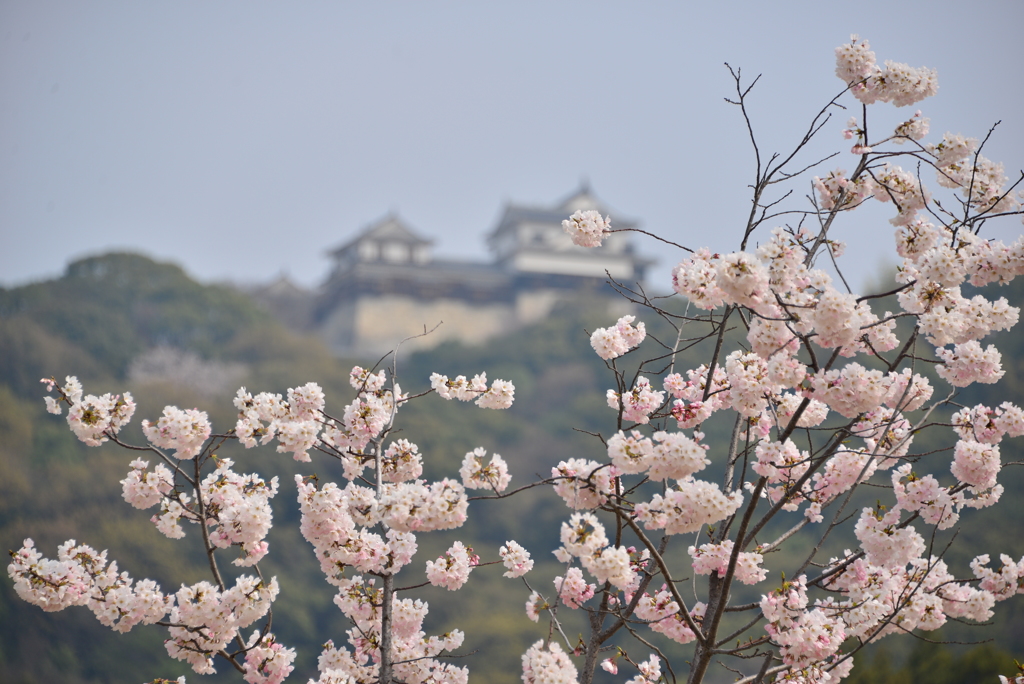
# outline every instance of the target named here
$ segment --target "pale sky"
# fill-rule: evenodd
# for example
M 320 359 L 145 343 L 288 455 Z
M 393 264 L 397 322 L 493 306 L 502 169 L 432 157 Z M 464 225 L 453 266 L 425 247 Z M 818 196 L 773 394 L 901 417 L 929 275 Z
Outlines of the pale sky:
M 0 284 L 8 286 L 60 275 L 68 260 L 117 248 L 178 262 L 200 280 L 266 281 L 283 272 L 307 287 L 321 283 L 330 265 L 325 252 L 392 210 L 435 243 L 435 255 L 486 260 L 485 238 L 505 202 L 549 205 L 573 192 L 584 176 L 607 205 L 646 228 L 689 246 L 733 251 L 747 210 L 753 158 L 738 111 L 722 101 L 733 89 L 723 61 L 763 76 L 752 95 L 752 113 L 763 151 L 787 151 L 815 112 L 844 86 L 834 75 L 833 49 L 855 32 L 868 39 L 879 58 L 937 69 L 939 95 L 907 109 L 878 104 L 875 120 L 898 124 L 919 106 L 931 121 L 934 140 L 946 130 L 980 137 L 1001 118 L 986 155 L 1006 164 L 1008 176 L 1024 167 L 1024 97 L 1022 91 L 1024 4 L 1018 0 L 963 2 L 525 2 L 71 2 L 4 0 L 0 4 Z M 853 280 L 868 279 L 892 244 L 889 210 L 849 216 L 836 236 L 850 242 Z M 844 155 L 821 170 L 854 167 L 841 133 L 848 115 L 840 113 L 825 127 L 824 141 Z M 640 248 L 661 261 L 653 276 L 663 280 L 680 256 L 646 241 Z M 1013 239 L 1024 227 L 1017 220 L 999 226 L 998 237 Z

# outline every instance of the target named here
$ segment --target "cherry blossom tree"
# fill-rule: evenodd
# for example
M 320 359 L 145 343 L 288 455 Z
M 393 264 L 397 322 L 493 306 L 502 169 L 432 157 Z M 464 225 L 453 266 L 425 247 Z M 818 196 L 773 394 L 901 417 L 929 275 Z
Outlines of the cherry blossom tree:
M 1024 272 L 1024 238 L 1010 245 L 984 237 L 986 223 L 1020 216 L 1019 178 L 1011 185 L 1001 166 L 981 155 L 989 141 L 948 134 L 928 143 L 930 122 L 919 112 L 881 135 L 869 126 L 869 107 L 914 105 L 936 92 L 935 72 L 888 61 L 881 67 L 866 42 L 855 39 L 836 50 L 836 72 L 845 90 L 820 110 L 789 154 L 762 156 L 746 108 L 753 86 L 734 71 L 735 105 L 748 125 L 756 163 L 749 216 L 733 254 L 663 242 L 683 253 L 671 284 L 685 310 L 632 285 L 614 283 L 637 311 L 591 333 L 590 346 L 606 363 L 614 386 L 606 393 L 609 429 L 595 436 L 593 458 L 571 458 L 552 465 L 548 484 L 572 512 L 561 526 L 556 559 L 565 566 L 551 587 L 531 582 L 531 554 L 514 540 L 489 553 L 510 578 L 523 578 L 527 616 L 548 622 L 544 634 L 522 657 L 524 683 L 592 681 L 598 666 L 635 684 L 671 681 L 705 682 L 715 662 L 733 671 L 738 682 L 838 682 L 850 672 L 857 650 L 892 633 L 937 629 L 950 619 L 985 622 L 996 603 L 1024 590 L 1024 559 L 976 557 L 969 577 L 955 577 L 931 539 L 973 510 L 996 505 L 1002 496 L 1000 442 L 1024 434 L 1024 411 L 1012 404 L 960 406 L 958 388 L 1001 379 L 1001 356 L 983 337 L 1016 324 L 1020 311 L 1005 300 L 965 294 L 962 286 L 1006 283 Z M 151 510 L 156 528 L 171 539 L 198 534 L 209 559 L 210 579 L 165 594 L 152 580 L 135 581 L 104 553 L 68 540 L 50 561 L 27 539 L 7 569 L 19 595 L 49 612 L 80 604 L 117 632 L 152 623 L 168 629 L 167 652 L 204 674 L 221 658 L 251 683 L 280 682 L 291 672 L 294 652 L 270 632 L 277 581 L 260 573 L 278 480 L 236 472 L 232 460 L 215 456 L 218 445 L 232 439 L 249 448 L 270 444 L 304 464 L 314 455 L 341 463 L 345 485 L 295 474 L 302 529 L 350 625 L 347 647 L 328 643 L 320 657 L 318 683 L 467 682 L 468 671 L 443 658 L 462 644 L 461 631 L 428 637 L 422 630 L 427 604 L 398 594 L 395 578 L 414 563 L 418 533 L 457 528 L 467 519 L 468 489 L 503 498 L 511 485 L 506 462 L 480 448 L 466 454 L 458 478 L 426 482 L 417 444 L 391 437 L 402 405 L 430 394 L 498 410 L 511 406 L 515 388 L 507 381 L 433 375 L 420 394 L 402 393 L 394 362 L 389 369 L 352 369 L 353 399 L 337 415 L 314 382 L 278 394 L 237 392 L 235 427 L 215 434 L 205 412 L 168 407 L 155 422 L 142 421 L 146 445 L 129 445 L 120 435 L 136 409 L 131 394 L 90 396 L 74 378 L 47 381 L 47 406 L 88 446 L 111 441 L 140 453 L 121 484 L 128 504 Z M 875 295 L 853 294 L 843 277 L 838 227 L 848 214 L 873 201 L 892 204 L 896 251 L 903 261 L 890 291 Z M 457 591 L 487 554 L 457 542 L 422 570 L 429 584 Z M 833 157 L 803 162 L 813 140 L 831 134 L 850 140 L 853 171 L 822 171 Z M 595 212 L 581 210 L 563 224 L 578 246 L 596 247 L 616 228 Z M 588 633 L 575 642 L 566 636 L 560 608 L 585 611 Z M 651 631 L 693 649 L 686 662 L 674 661 L 651 640 Z M 916 436 L 939 431 L 952 447 L 936 452 L 915 452 Z M 678 369 L 682 350 L 704 344 L 706 363 Z M 225 553 L 248 573 L 228 585 L 219 569 Z M 830 122 L 846 101 L 860 112 L 841 130 Z M 645 316 L 674 331 L 674 340 L 649 336 Z M 716 420 L 730 425 L 729 439 L 709 441 L 706 432 Z M 769 559 L 799 539 L 805 552 L 774 564 Z M 647 658 L 631 658 L 617 638 L 636 642 Z M 860 505 L 863 486 L 871 484 L 876 506 Z M 834 538 L 851 549 L 835 556 L 824 550 Z
M 270 550 L 265 539 L 273 521 L 270 500 L 280 491 L 277 477 L 268 482 L 256 474 L 236 474 L 232 459 L 216 457 L 216 448 L 231 438 L 250 448 L 276 442 L 278 452 L 291 453 L 296 462 L 310 463 L 310 450 L 341 462 L 347 485 L 319 481 L 318 476 L 295 475 L 303 537 L 311 544 L 327 581 L 339 589 L 334 601 L 353 626 L 348 634 L 351 650 L 328 643 L 320 658 L 320 682 L 466 682 L 468 670 L 437 658 L 460 647 L 464 634 L 458 630 L 430 638 L 421 630 L 428 604 L 399 596 L 393 579 L 417 554 L 417 533 L 460 527 L 466 519 L 469 489 L 483 489 L 499 495 L 510 484 L 506 463 L 495 453 L 488 461 L 482 448 L 466 454 L 460 480 L 423 481 L 423 460 L 415 443 L 389 437 L 402 404 L 430 393 L 492 409 L 506 409 L 513 403 L 514 387 L 504 380 L 489 383 L 483 372 L 470 380 L 433 375 L 430 389 L 415 398 L 403 393 L 393 374 L 354 367 L 349 378 L 356 395 L 338 418 L 327 413 L 323 390 L 313 382 L 290 390 L 286 396 L 239 390 L 234 400 L 239 419 L 229 432 L 215 435 L 205 412 L 168 406 L 157 422 L 142 421 L 147 446 L 129 445 L 119 435 L 136 410 L 131 395 L 88 395 L 74 376 L 60 386 L 53 380 L 43 380 L 56 397 L 46 396 L 47 410 L 58 415 L 66 404 L 68 425 L 81 441 L 93 447 L 109 441 L 156 457 L 156 465 L 137 457 L 122 484 L 124 500 L 138 509 L 159 508 L 151 522 L 170 539 L 184 538 L 189 525 L 198 526 L 212 578 L 165 595 L 152 579 L 135 582 L 105 554 L 71 540 L 60 546 L 56 560 L 45 559 L 28 538 L 7 569 L 19 596 L 50 612 L 76 605 L 88 606 L 102 623 L 124 633 L 139 623 L 166 626 L 168 655 L 187 662 L 199 675 L 214 672 L 216 657 L 227 661 L 251 684 L 282 682 L 292 670 L 295 651 L 278 642 L 270 631 L 272 603 L 279 593 L 277 579 L 262 576 L 258 564 Z M 481 561 L 472 549 L 457 540 L 443 557 L 425 562 L 428 583 L 456 591 Z M 528 552 L 512 540 L 496 552 L 509 577 L 519 577 L 533 568 Z M 235 548 L 233 564 L 254 570 L 228 586 L 220 570 L 217 551 Z M 248 636 L 242 631 L 259 624 Z
M 704 682 L 714 661 L 733 672 L 737 682 L 837 682 L 849 673 L 858 649 L 891 633 L 938 629 L 949 619 L 986 622 L 995 603 L 1024 590 L 1024 563 L 1004 555 L 995 569 L 988 554 L 974 558 L 969 579 L 955 577 L 930 539 L 973 510 L 995 505 L 1002 495 L 1000 441 L 1024 434 L 1024 411 L 1012 404 L 959 406 L 955 391 L 974 383 L 995 383 L 1003 376 L 999 351 L 980 340 L 1017 323 L 1019 310 L 1005 300 L 963 294 L 962 285 L 1004 284 L 1024 272 L 1024 237 L 1010 246 L 983 236 L 986 223 L 1021 214 L 1019 184 L 1009 184 L 1002 166 L 981 155 L 993 131 L 981 140 L 947 133 L 936 143 L 927 142 L 930 123 L 919 111 L 890 131 L 869 133 L 869 113 L 878 102 L 907 107 L 935 94 L 936 72 L 892 62 L 879 66 L 867 42 L 855 38 L 836 50 L 836 73 L 847 89 L 820 111 L 789 154 L 762 156 L 746 106 L 753 86 L 734 70 L 735 104 L 746 121 L 757 163 L 750 210 L 736 253 L 724 254 L 667 243 L 687 253 L 673 273 L 673 289 L 689 302 L 683 315 L 635 286 L 615 284 L 640 310 L 671 325 L 676 339 L 646 341 L 646 326 L 631 315 L 591 334 L 592 349 L 606 362 L 615 384 L 606 397 L 618 420 L 613 432 L 598 435 L 597 458 L 564 460 L 552 470 L 556 490 L 571 510 L 557 555 L 567 568 L 550 593 L 534 592 L 526 609 L 535 620 L 545 611 L 556 624 L 558 606 L 586 611 L 590 632 L 581 644 L 539 642 L 524 658 L 524 682 L 591 680 L 597 665 L 619 674 L 619 658 L 630 664 L 635 684 L 683 678 L 682 663 L 673 663 L 644 636 L 651 631 L 693 648 L 685 681 Z M 843 278 L 838 226 L 849 213 L 874 200 L 894 206 L 895 248 L 902 261 L 892 288 L 883 294 L 857 296 Z M 818 171 L 831 157 L 808 164 L 801 159 L 848 99 L 860 110 L 843 131 L 855 170 Z M 562 224 L 577 245 L 593 248 L 616 229 L 595 211 L 579 211 Z M 790 558 L 784 571 L 768 573 L 764 558 L 797 539 L 813 539 L 810 552 Z M 927 430 L 945 431 L 952 448 L 933 453 L 914 452 L 914 438 Z M 674 369 L 680 350 L 703 342 L 710 346 L 710 359 L 696 368 Z M 652 652 L 648 661 L 636 662 L 611 640 L 624 630 Z M 731 439 L 708 444 L 702 428 L 721 418 L 731 422 Z M 876 506 L 857 508 L 864 484 L 885 488 Z M 836 557 L 823 555 L 828 539 L 843 538 L 853 548 Z M 734 599 L 737 583 L 756 587 L 760 601 Z M 667 562 L 672 543 L 686 546 L 689 564 Z M 805 206 L 790 207 L 794 187 L 811 189 Z M 577 671 L 563 654 L 568 650 L 584 657 Z M 701 479 L 705 469 L 722 474 L 717 482 Z M 949 192 L 949 199 L 934 197 L 932 183 Z M 888 301 L 896 312 L 871 308 Z

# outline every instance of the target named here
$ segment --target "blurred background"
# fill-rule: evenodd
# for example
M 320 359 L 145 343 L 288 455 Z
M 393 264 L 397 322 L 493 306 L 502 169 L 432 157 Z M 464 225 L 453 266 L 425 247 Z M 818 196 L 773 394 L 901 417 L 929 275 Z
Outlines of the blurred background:
M 722 100 L 736 93 L 725 62 L 760 80 L 750 99 L 754 127 L 764 154 L 788 152 L 819 109 L 844 87 L 834 75 L 834 48 L 855 33 L 869 40 L 879 58 L 938 70 L 939 95 L 919 104 L 937 136 L 947 131 L 980 137 L 999 119 L 989 155 L 1015 171 L 1024 155 L 1024 114 L 1017 74 L 1024 52 L 1018 33 L 1024 8 L 1017 0 L 982 1 L 967 12 L 959 2 L 858 3 L 725 1 L 713 3 L 635 2 L 395 3 L 267 2 L 83 3 L 9 0 L 0 6 L 0 282 L 9 286 L 60 274 L 69 259 L 118 248 L 176 261 L 201 280 L 264 283 L 283 273 L 303 287 L 319 287 L 332 268 L 328 251 L 393 210 L 435 242 L 435 252 L 454 258 L 488 259 L 485 239 L 507 203 L 552 205 L 586 180 L 610 208 L 679 243 L 731 252 L 732 229 L 746 218 L 754 160 L 739 111 Z M 856 241 L 849 254 L 868 278 L 891 245 L 885 214 L 856 228 L 880 239 Z M 847 149 L 839 136 L 851 112 L 838 112 L 822 132 L 823 150 Z M 909 117 L 914 107 L 883 106 L 873 114 L 877 132 Z M 650 275 L 664 284 L 673 259 L 662 259 Z M 852 168 L 854 157 L 844 154 L 821 169 Z
M 520 484 L 546 475 L 559 460 L 603 454 L 601 445 L 579 430 L 609 432 L 615 420 L 603 397 L 613 378 L 588 346 L 586 330 L 611 324 L 623 307 L 603 285 L 606 265 L 624 282 L 664 293 L 681 253 L 638 235 L 584 258 L 557 241 L 558 219 L 577 206 L 591 206 L 684 245 L 731 252 L 748 211 L 754 158 L 739 111 L 723 101 L 736 90 L 723 61 L 742 69 L 744 83 L 763 73 L 749 100 L 761 153 L 789 152 L 817 112 L 844 87 L 834 75 L 833 49 L 855 32 L 870 40 L 878 58 L 938 69 L 939 94 L 920 104 L 936 138 L 945 130 L 981 137 L 1000 119 L 987 151 L 1013 175 L 1024 161 L 1023 105 L 1016 81 L 1024 50 L 1017 36 L 1024 10 L 1019 2 L 985 2 L 966 16 L 960 3 L 857 4 L 726 2 L 689 7 L 666 3 L 393 3 L 68 3 L 0 2 L 0 548 L 17 549 L 29 535 L 46 556 L 69 537 L 105 549 L 134 577 L 154 577 L 166 591 L 207 577 L 194 533 L 179 543 L 158 536 L 148 518 L 121 501 L 119 484 L 134 456 L 111 446 L 88 450 L 43 405 L 39 377 L 78 375 L 91 393 L 133 391 L 140 418 L 154 419 L 167 403 L 207 409 L 216 429 L 234 424 L 230 399 L 238 386 L 277 392 L 316 379 L 336 413 L 352 398 L 346 374 L 353 363 L 373 364 L 398 335 L 371 315 L 386 302 L 408 312 L 412 292 L 475 292 L 447 309 L 420 307 L 414 325 L 445 319 L 445 326 L 401 363 L 403 388 L 422 391 L 432 370 L 453 375 L 480 372 L 516 383 L 517 403 L 504 413 L 427 399 L 402 411 L 400 435 L 420 444 L 430 477 L 451 476 L 467 451 L 479 446 L 502 453 Z M 114 634 L 81 608 L 51 615 L 23 602 L 0 580 L 0 681 L 139 682 L 191 673 L 164 655 L 162 629 L 137 627 L 129 636 Z M 312 470 L 272 451 L 227 448 L 238 470 L 282 478 L 264 574 L 279 576 L 283 593 L 275 609 L 274 632 L 299 652 L 293 682 L 313 677 L 322 641 L 344 642 L 346 626 L 307 544 L 299 535 L 292 477 Z M 417 590 L 431 604 L 429 630 L 464 629 L 472 682 L 519 682 L 519 655 L 541 635 L 522 610 L 529 590 L 490 567 L 477 570 L 463 591 Z M 888 639 L 864 659 L 856 682 L 961 684 L 1024 660 L 1024 610 L 1001 603 L 995 629 L 969 630 L 952 624 L 931 640 Z M 530 584 L 546 592 L 558 568 L 546 561 L 568 512 L 550 490 L 531 490 L 510 503 L 473 502 L 466 529 L 422 536 L 418 565 L 464 538 L 488 561 L 508 538 L 523 542 L 541 562 Z M 966 515 L 949 562 L 960 577 L 976 553 L 1024 555 L 1024 479 L 1008 469 L 1002 505 Z M 844 219 L 834 236 L 850 244 L 843 268 L 854 287 L 880 287 L 894 267 L 888 207 L 866 207 Z M 957 399 L 967 405 L 993 399 L 1024 402 L 1024 349 L 1019 334 L 994 336 L 1008 374 L 993 396 L 972 388 Z M 851 112 L 836 111 L 806 159 L 844 150 L 819 171 L 854 167 L 840 134 Z M 882 104 L 872 116 L 882 131 L 914 113 Z M 986 225 L 990 237 L 1015 238 L 1020 222 Z M 501 242 L 509 227 L 525 230 L 539 242 Z M 1024 289 L 1017 283 L 989 295 L 1024 302 Z M 340 478 L 340 467 L 322 460 L 311 467 L 325 477 Z M 706 360 L 698 347 L 679 361 L 692 367 Z M 558 253 L 541 271 L 526 257 Z M 571 635 L 584 630 L 578 615 L 564 615 Z M 1021 460 L 1013 442 L 1003 448 L 1004 461 Z M 222 665 L 213 681 L 239 681 Z M 674 334 L 645 316 L 653 334 Z M 681 663 L 686 651 L 659 641 Z M 921 450 L 951 446 L 921 439 Z

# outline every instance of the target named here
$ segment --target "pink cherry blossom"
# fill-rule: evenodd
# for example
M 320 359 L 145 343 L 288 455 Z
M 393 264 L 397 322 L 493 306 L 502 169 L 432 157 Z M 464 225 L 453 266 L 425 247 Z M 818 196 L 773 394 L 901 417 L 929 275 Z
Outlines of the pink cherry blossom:
M 529 552 L 515 541 L 508 541 L 505 545 L 500 548 L 500 553 L 503 563 L 507 570 L 503 575 L 504 577 L 515 578 L 523 576 L 533 568 L 534 563 L 530 556 Z
M 563 229 L 570 237 L 575 245 L 591 248 L 600 246 L 602 242 L 611 230 L 609 217 L 602 218 L 599 212 L 592 210 L 578 210 L 567 219 L 562 222 Z
M 522 657 L 523 672 L 522 677 L 524 684 L 575 684 L 577 677 L 577 670 L 557 642 L 553 641 L 546 644 L 541 640 L 532 645 Z

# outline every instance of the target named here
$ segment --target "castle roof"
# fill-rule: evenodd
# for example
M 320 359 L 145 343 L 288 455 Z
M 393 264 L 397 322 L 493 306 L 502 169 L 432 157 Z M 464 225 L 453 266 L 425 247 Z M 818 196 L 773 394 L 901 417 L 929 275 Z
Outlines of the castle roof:
M 477 343 L 508 330 L 546 317 L 557 303 L 587 296 L 610 297 L 616 294 L 608 279 L 625 283 L 643 281 L 644 270 L 652 261 L 636 253 L 626 230 L 638 223 L 621 217 L 598 200 L 586 183 L 564 199 L 549 206 L 506 205 L 488 240 L 494 259 L 489 262 L 434 259 L 430 249 L 433 241 L 422 236 L 393 212 L 366 226 L 345 243 L 329 251 L 335 263 L 330 275 L 315 294 L 309 292 L 302 307 L 295 285 L 283 277 L 265 289 L 262 299 L 283 320 L 303 322 L 305 327 L 318 330 L 337 353 L 380 353 L 422 333 L 426 326 L 444 320 L 449 327 L 431 337 L 430 345 L 449 338 Z M 562 228 L 562 222 L 578 210 L 594 210 L 611 217 L 613 228 L 621 229 L 607 236 L 600 247 L 589 249 L 576 246 Z
M 588 183 L 583 182 L 579 188 L 563 200 L 553 206 L 540 207 L 507 203 L 496 226 L 487 237 L 488 243 L 493 246 L 496 240 L 503 234 L 514 230 L 523 223 L 556 225 L 560 228 L 562 222 L 578 210 L 593 210 L 610 217 L 613 228 L 631 228 L 637 226 L 637 221 L 617 215 L 595 196 Z
M 369 241 L 403 243 L 411 247 L 432 245 L 434 241 L 418 235 L 405 221 L 403 221 L 396 213 L 392 212 L 377 221 L 369 225 L 348 242 L 330 251 L 329 255 L 338 257 L 363 242 Z

